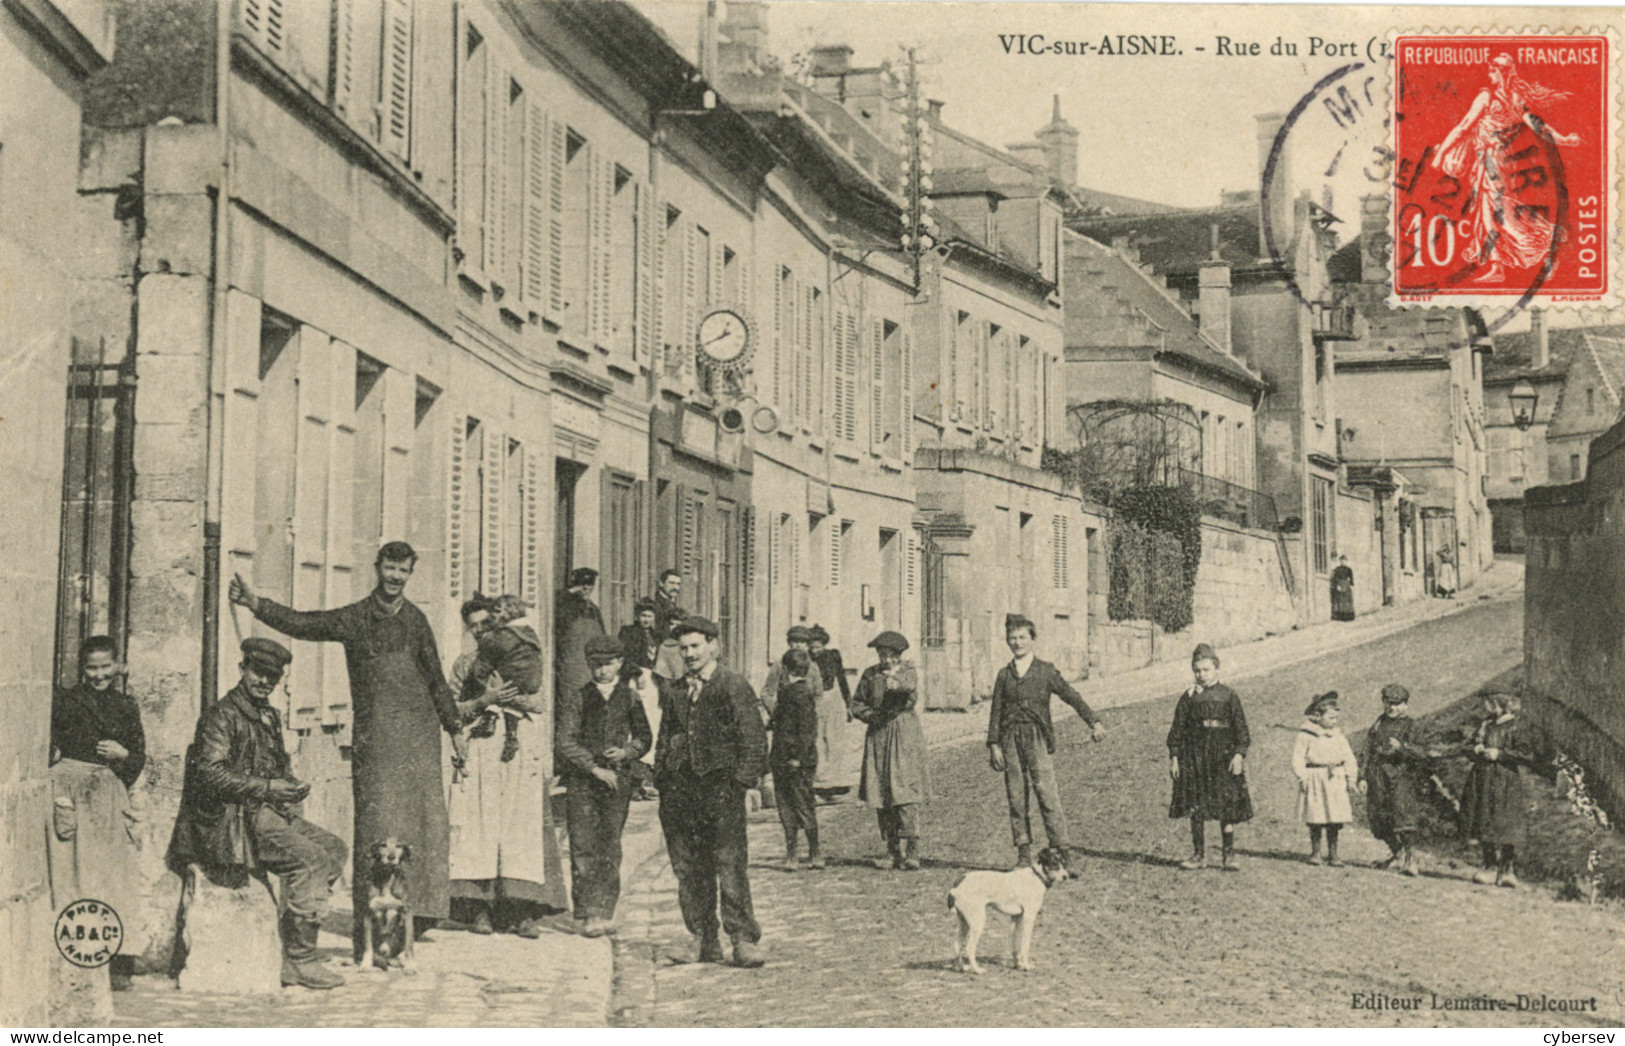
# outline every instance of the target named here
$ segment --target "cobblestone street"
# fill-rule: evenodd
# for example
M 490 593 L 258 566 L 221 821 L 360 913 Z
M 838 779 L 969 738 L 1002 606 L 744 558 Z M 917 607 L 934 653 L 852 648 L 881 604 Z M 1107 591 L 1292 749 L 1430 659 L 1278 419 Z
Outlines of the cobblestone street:
M 1521 604 L 1509 601 L 1476 606 L 1343 653 L 1316 658 L 1237 684 L 1255 738 L 1247 772 L 1259 816 L 1239 830 L 1242 873 L 1183 872 L 1173 863 L 1189 851 L 1185 821 L 1168 821 L 1164 740 L 1172 696 L 1107 712 L 1108 740 L 1094 747 L 1074 717 L 1061 728 L 1056 761 L 1075 838 L 1086 849 L 1078 878 L 1052 891 L 1035 935 L 1032 974 L 1010 966 L 1007 919 L 992 915 L 981 949 L 988 974 L 978 979 L 951 970 L 954 924 L 944 894 L 967 869 L 1008 867 L 1013 857 L 1002 790 L 974 736 L 932 752 L 936 799 L 926 822 L 926 867 L 915 874 L 875 871 L 865 862 L 883 851 L 871 812 L 854 804 L 819 808 L 829 870 L 786 874 L 770 866 L 783 850 L 779 828 L 770 810 L 754 816 L 752 828 L 752 886 L 769 962 L 763 970 L 669 965 L 661 954 L 684 937 L 669 868 L 657 856 L 627 899 L 613 1021 L 628 1026 L 1190 1025 L 1480 1026 L 1617 1024 L 1625 1015 L 1619 908 L 1558 903 L 1548 889 L 1499 890 L 1473 886 L 1466 869 L 1434 856 L 1422 878 L 1409 880 L 1367 866 L 1387 851 L 1358 825 L 1345 831 L 1348 868 L 1306 867 L 1307 833 L 1294 819 L 1289 750 L 1307 696 L 1334 687 L 1344 694 L 1344 721 L 1351 736 L 1376 717 L 1380 684 L 1397 679 L 1411 687 L 1416 715 L 1439 708 L 1520 661 Z M 1597 1014 L 1458 1012 L 1432 1008 L 1432 997 L 1513 996 L 1598 997 Z M 1351 1008 L 1356 991 L 1423 997 L 1420 1011 L 1399 1013 Z

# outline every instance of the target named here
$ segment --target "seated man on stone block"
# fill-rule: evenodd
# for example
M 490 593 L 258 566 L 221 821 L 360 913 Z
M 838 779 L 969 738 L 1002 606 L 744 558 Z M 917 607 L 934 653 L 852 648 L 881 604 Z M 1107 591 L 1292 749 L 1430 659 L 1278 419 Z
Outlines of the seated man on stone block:
M 280 877 L 284 902 L 280 928 L 283 946 L 282 984 L 331 989 L 345 982 L 316 959 L 320 920 L 333 884 L 344 870 L 347 848 L 341 839 L 303 819 L 298 806 L 310 789 L 292 776 L 278 713 L 269 699 L 293 655 L 274 639 L 252 637 L 242 642 L 241 680 L 236 687 L 202 713 L 188 754 L 182 803 L 167 857 L 170 867 L 184 876 L 188 864 L 197 863 L 212 874 L 261 875 L 267 871 Z

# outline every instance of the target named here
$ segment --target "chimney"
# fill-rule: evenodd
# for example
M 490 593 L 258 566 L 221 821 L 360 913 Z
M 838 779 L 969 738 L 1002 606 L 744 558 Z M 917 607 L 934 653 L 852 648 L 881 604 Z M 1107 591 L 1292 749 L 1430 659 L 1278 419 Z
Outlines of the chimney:
M 815 77 L 833 77 L 844 76 L 849 69 L 853 50 L 849 45 L 821 45 L 812 49 L 810 74 Z
M 725 0 L 723 28 L 729 41 L 728 53 L 741 67 L 740 72 L 752 67 L 758 70 L 763 67 L 768 43 L 767 5 L 763 0 Z
M 1295 243 L 1294 228 L 1295 196 L 1291 177 L 1290 150 L 1285 141 L 1272 169 L 1269 164 L 1277 136 L 1285 122 L 1285 114 L 1269 113 L 1256 115 L 1258 160 L 1262 189 L 1260 201 L 1260 252 L 1267 258 L 1273 245 L 1274 251 L 1284 258 L 1290 254 Z M 1263 176 L 1268 170 L 1270 183 L 1263 185 Z M 1268 238 L 1264 233 L 1266 225 L 1269 231 Z
M 1374 284 L 1385 284 L 1388 278 L 1387 260 L 1391 252 L 1391 238 L 1388 226 L 1388 209 L 1387 198 L 1380 193 L 1362 197 L 1360 235 L 1361 239 L 1360 262 L 1360 278 L 1363 283 Z
M 1228 354 L 1231 350 L 1231 268 L 1221 257 L 1219 226 L 1216 222 L 1211 225 L 1210 260 L 1201 264 L 1199 271 L 1199 328 Z
M 934 123 L 940 123 L 942 119 L 942 114 L 945 103 L 943 100 L 935 99 L 927 99 L 928 111 L 928 119 Z
M 1049 174 L 1064 186 L 1071 187 L 1077 185 L 1077 158 L 1080 133 L 1061 116 L 1059 94 L 1054 94 L 1052 101 L 1052 120 L 1034 135 L 1044 147 Z
M 707 0 L 700 17 L 699 46 L 699 69 L 707 84 L 714 83 L 718 76 L 718 0 Z
M 1549 340 L 1543 310 L 1539 308 L 1530 308 L 1530 329 L 1533 336 L 1532 359 L 1532 368 L 1537 370 L 1546 368 L 1549 363 Z

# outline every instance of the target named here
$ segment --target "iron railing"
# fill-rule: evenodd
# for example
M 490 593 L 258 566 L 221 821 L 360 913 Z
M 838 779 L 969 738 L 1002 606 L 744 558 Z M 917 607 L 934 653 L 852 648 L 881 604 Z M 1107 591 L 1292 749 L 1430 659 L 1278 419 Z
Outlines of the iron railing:
M 1279 522 L 1273 498 L 1268 495 L 1181 467 L 1178 471 L 1178 485 L 1190 491 L 1200 505 L 1203 514 L 1230 521 L 1244 527 L 1275 531 Z

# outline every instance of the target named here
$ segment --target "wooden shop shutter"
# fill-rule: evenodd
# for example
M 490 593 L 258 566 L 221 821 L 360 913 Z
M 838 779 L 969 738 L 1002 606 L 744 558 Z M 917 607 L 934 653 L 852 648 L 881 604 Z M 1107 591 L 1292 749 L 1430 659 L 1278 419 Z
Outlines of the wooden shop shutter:
M 870 449 L 873 454 L 883 453 L 885 441 L 884 382 L 884 360 L 885 320 L 875 319 L 871 326 L 870 377 Z
M 563 288 L 563 218 L 567 128 L 561 120 L 551 119 L 548 128 L 548 264 L 549 268 L 548 287 L 548 312 L 554 320 L 560 320 L 565 306 Z
M 449 455 L 446 544 L 448 587 L 448 598 L 455 604 L 460 604 L 469 588 L 465 583 L 466 554 L 465 539 L 465 503 L 467 483 L 466 464 L 468 418 L 464 414 L 453 415 Z
M 381 130 L 383 146 L 403 161 L 410 161 L 412 94 L 413 21 L 411 0 L 384 0 L 383 51 L 380 78 L 380 106 L 383 117 Z
M 484 495 L 482 560 L 484 569 L 481 584 L 486 595 L 495 595 L 504 592 L 503 528 L 505 492 L 504 487 L 504 474 L 506 439 L 496 427 L 487 423 L 482 444 L 483 491 Z
M 906 463 L 912 461 L 914 434 L 913 345 L 911 329 L 906 326 L 901 330 L 900 345 L 901 384 L 900 397 L 901 452 Z

